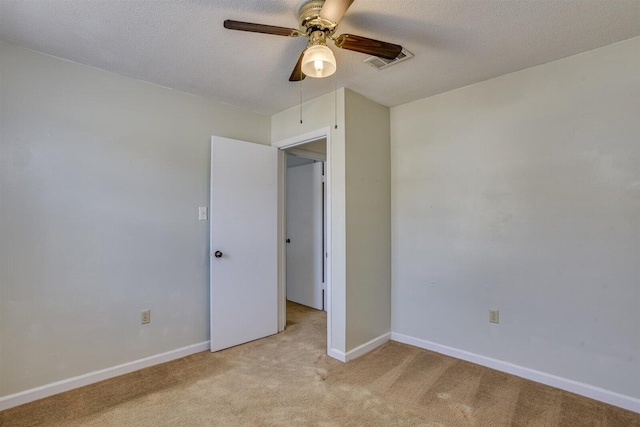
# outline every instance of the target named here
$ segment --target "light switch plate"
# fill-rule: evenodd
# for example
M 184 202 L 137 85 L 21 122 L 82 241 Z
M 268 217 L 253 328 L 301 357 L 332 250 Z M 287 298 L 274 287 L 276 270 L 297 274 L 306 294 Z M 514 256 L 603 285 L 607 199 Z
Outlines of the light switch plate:
M 141 324 L 146 324 L 150 323 L 150 309 L 145 310 L 141 311 Z
M 202 221 L 208 220 L 208 208 L 206 207 L 199 207 L 199 220 Z

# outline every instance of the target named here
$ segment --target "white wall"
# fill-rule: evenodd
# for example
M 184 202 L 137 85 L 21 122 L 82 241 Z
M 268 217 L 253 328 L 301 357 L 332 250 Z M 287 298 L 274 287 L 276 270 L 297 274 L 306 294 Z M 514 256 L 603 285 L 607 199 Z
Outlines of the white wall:
M 393 332 L 511 363 L 636 398 L 640 398 L 640 38 L 636 38 L 391 109 L 392 144 L 392 326 Z M 500 325 L 488 323 L 488 309 L 500 309 Z
M 391 271 L 390 154 L 390 113 L 389 108 L 376 103 L 357 93 L 346 90 L 346 157 L 347 255 L 347 350 L 353 349 L 391 331 Z
M 208 205 L 210 142 L 211 134 L 269 144 L 271 123 L 268 117 L 1 43 L 0 46 L 0 396 L 208 340 L 208 222 L 198 222 L 197 207 Z M 140 310 L 151 308 L 151 324 L 140 326 Z

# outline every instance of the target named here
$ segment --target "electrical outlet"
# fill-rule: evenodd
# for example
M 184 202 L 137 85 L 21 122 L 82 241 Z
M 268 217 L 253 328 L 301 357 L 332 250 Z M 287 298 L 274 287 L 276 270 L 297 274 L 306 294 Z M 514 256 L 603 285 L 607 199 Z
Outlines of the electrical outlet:
M 499 323 L 499 310 L 495 309 L 490 309 L 489 312 L 489 319 L 490 323 Z
M 145 310 L 141 311 L 141 324 L 146 324 L 150 323 L 150 309 Z

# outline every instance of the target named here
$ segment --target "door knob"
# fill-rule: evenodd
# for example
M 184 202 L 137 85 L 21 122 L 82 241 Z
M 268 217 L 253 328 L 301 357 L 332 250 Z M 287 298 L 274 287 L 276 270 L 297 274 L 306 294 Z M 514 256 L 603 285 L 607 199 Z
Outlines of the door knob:
M 223 255 L 224 254 L 220 251 L 215 251 L 214 256 L 217 258 L 221 258 Z
M 292 241 L 290 239 L 286 239 L 286 243 L 290 243 Z

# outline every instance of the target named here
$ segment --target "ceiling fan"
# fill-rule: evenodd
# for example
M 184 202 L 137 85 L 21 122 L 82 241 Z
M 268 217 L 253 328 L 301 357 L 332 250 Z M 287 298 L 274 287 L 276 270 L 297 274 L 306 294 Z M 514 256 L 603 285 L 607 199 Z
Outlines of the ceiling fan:
M 354 0 L 310 0 L 302 6 L 299 13 L 299 29 L 297 29 L 229 20 L 224 20 L 224 27 L 228 29 L 269 34 L 291 37 L 298 37 L 303 36 L 309 39 L 308 45 L 300 56 L 290 77 L 289 81 L 301 81 L 307 76 L 321 78 L 332 75 L 336 70 L 336 62 L 333 53 L 327 45 L 327 40 L 332 40 L 337 47 L 380 57 L 391 60 L 395 59 L 402 52 L 402 46 L 351 34 L 334 35 L 338 24 Z

